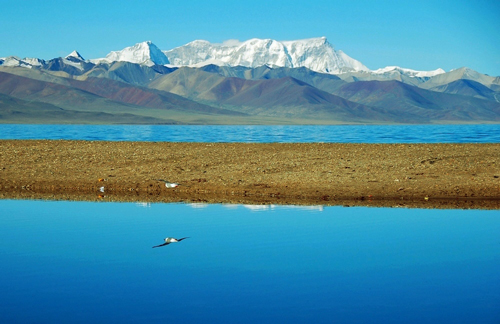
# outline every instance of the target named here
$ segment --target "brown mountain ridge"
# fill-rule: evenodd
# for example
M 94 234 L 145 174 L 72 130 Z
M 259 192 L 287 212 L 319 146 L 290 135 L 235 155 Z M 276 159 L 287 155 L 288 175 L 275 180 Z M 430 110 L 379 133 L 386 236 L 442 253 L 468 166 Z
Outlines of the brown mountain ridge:
M 288 68 L 265 66 L 254 68 L 209 65 L 200 68 L 159 66 L 147 66 L 127 62 L 99 63 L 84 62 L 79 70 L 62 59 L 55 59 L 42 66 L 30 68 L 0 66 L 0 94 L 4 95 L 0 109 L 18 112 L 14 114 L 3 114 L 0 122 L 11 123 L 17 115 L 16 122 L 23 122 L 21 116 L 31 116 L 25 122 L 32 122 L 37 119 L 35 105 L 39 103 L 39 121 L 50 119 L 47 111 L 51 109 L 54 122 L 65 122 L 66 118 L 55 118 L 56 114 L 67 115 L 68 111 L 133 116 L 137 118 L 121 118 L 119 122 L 142 123 L 147 120 L 153 123 L 211 124 L 327 124 L 350 123 L 500 123 L 500 94 L 498 90 L 498 79 L 464 68 L 428 78 L 412 79 L 408 77 L 397 80 L 370 80 L 370 73 L 342 75 L 334 75 L 314 72 L 305 68 Z M 78 123 L 97 123 L 99 118 L 84 117 Z M 113 118 L 106 118 L 101 121 L 106 123 Z M 359 81 L 357 74 L 367 81 Z M 387 76 L 376 76 L 380 79 Z

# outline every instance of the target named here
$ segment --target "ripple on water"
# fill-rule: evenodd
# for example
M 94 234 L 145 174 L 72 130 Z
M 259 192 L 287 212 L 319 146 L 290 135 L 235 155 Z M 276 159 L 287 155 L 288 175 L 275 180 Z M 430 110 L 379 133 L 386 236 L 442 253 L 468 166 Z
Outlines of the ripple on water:
M 287 126 L 261 126 L 239 125 L 235 126 L 195 125 L 43 125 L 5 124 L 0 126 L 0 139 L 56 139 L 79 140 L 132 141 L 203 142 L 207 142 L 290 143 L 294 142 L 303 143 L 315 142 L 364 143 L 500 143 L 500 125 L 495 124 L 479 125 L 345 125 L 323 126 L 299 125 Z

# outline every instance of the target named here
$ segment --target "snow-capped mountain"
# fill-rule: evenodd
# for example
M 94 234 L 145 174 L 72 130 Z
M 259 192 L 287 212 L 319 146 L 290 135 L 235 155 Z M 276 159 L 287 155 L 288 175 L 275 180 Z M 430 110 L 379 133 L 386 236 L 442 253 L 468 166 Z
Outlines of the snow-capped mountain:
M 41 59 L 35 58 L 26 58 L 22 59 L 18 57 L 14 56 L 10 56 L 5 58 L 0 58 L 0 65 L 12 67 L 22 67 L 29 68 L 43 66 L 45 63 L 45 61 Z
M 243 42 L 232 41 L 221 44 L 213 44 L 206 41 L 198 40 L 164 52 L 172 64 L 178 66 L 200 66 L 210 64 L 234 66 L 256 67 L 264 65 L 295 68 L 305 67 L 317 72 L 330 73 L 339 73 L 347 71 L 369 71 L 369 69 L 360 62 L 337 50 L 327 41 L 326 37 L 282 42 L 270 39 L 253 39 Z
M 325 37 L 289 41 L 278 41 L 270 39 L 251 39 L 244 42 L 230 40 L 220 44 L 215 44 L 202 40 L 197 40 L 171 50 L 163 51 L 150 41 L 142 42 L 118 51 L 112 51 L 104 58 L 85 60 L 78 52 L 74 51 L 62 59 L 64 63 L 82 70 L 84 64 L 111 63 L 121 61 L 149 66 L 158 65 L 166 65 L 199 67 L 213 64 L 221 66 L 241 66 L 253 68 L 262 66 L 295 68 L 304 67 L 316 72 L 332 74 L 342 74 L 363 73 L 362 77 L 355 75 L 357 79 L 373 78 L 378 79 L 400 79 L 402 75 L 416 79 L 426 79 L 446 72 L 441 69 L 430 71 L 418 71 L 395 66 L 391 66 L 372 71 L 360 62 L 350 57 L 340 50 L 336 50 Z M 44 66 L 47 62 L 41 59 L 33 58 L 21 58 L 11 56 L 6 58 L 0 58 L 0 66 L 17 66 L 30 68 Z
M 426 78 L 435 76 L 441 74 L 446 73 L 443 69 L 439 68 L 435 70 L 429 71 L 418 71 L 410 69 L 398 67 L 399 66 L 389 66 L 384 68 L 383 68 L 372 71 L 370 71 L 374 74 L 388 74 L 397 73 L 405 75 L 409 77 Z
M 206 41 L 195 41 L 164 53 L 151 42 L 145 42 L 111 53 L 102 59 L 86 60 L 76 50 L 65 56 L 46 60 L 11 56 L 0 59 L 0 110 L 8 112 L 2 115 L 2 120 L 19 121 L 46 121 L 47 116 L 53 116 L 54 120 L 95 121 L 110 122 L 110 118 L 129 123 L 192 123 L 194 119 L 204 123 L 232 122 L 234 116 L 241 123 L 278 118 L 310 120 L 314 123 L 339 122 L 385 123 L 500 122 L 500 77 L 492 77 L 464 67 L 446 73 L 441 69 L 430 71 L 419 71 L 393 66 L 371 71 L 360 62 L 333 48 L 324 37 L 294 41 L 283 41 L 252 39 L 244 42 L 227 41 L 222 44 L 212 44 Z M 136 115 L 137 107 L 144 107 L 140 115 Z
M 102 62 L 109 63 L 117 61 L 122 61 L 134 63 L 139 64 L 143 64 L 148 66 L 157 65 L 165 65 L 170 63 L 167 57 L 159 48 L 150 41 L 145 41 L 147 42 L 138 43 L 131 47 L 127 47 L 120 51 L 112 51 L 104 58 L 92 60 L 90 61 L 97 64 Z
M 76 50 L 63 58 L 55 58 L 47 61 L 37 58 L 21 58 L 14 56 L 0 58 L 0 66 L 13 67 L 36 68 L 54 70 L 64 70 L 67 65 L 74 69 L 65 71 L 70 74 L 77 70 L 77 74 L 85 73 L 97 64 L 123 61 L 148 66 L 161 65 L 173 68 L 184 66 L 199 67 L 214 64 L 219 66 L 234 67 L 241 66 L 249 68 L 255 68 L 265 66 L 272 67 L 299 68 L 304 67 L 316 72 L 338 75 L 343 80 L 349 82 L 377 80 L 382 81 L 395 80 L 414 85 L 425 87 L 430 87 L 429 79 L 434 79 L 433 86 L 438 85 L 448 80 L 467 79 L 480 82 L 488 87 L 497 86 L 500 82 L 498 77 L 489 77 L 469 69 L 461 69 L 445 72 L 442 68 L 431 71 L 420 71 L 394 66 L 371 70 L 360 62 L 350 57 L 340 50 L 336 50 L 324 37 L 290 41 L 278 41 L 270 39 L 259 39 L 255 38 L 244 42 L 233 40 L 226 41 L 221 44 L 215 44 L 202 40 L 197 40 L 171 50 L 163 51 L 150 41 L 142 42 L 118 51 L 112 51 L 105 58 L 86 60 Z
M 75 50 L 65 57 L 65 59 L 72 61 L 78 62 L 85 61 L 85 59 Z
M 62 63 L 73 67 L 83 72 L 85 68 L 89 63 L 85 61 L 85 59 L 75 50 L 65 57 L 61 59 Z M 48 62 L 50 63 L 54 63 L 54 59 Z

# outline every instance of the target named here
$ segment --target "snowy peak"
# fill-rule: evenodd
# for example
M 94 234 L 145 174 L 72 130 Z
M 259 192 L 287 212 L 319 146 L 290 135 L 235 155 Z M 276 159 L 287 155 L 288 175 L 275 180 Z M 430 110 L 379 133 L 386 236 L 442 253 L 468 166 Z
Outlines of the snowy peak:
M 293 67 L 306 67 L 314 71 L 330 73 L 340 73 L 350 71 L 369 71 L 369 69 L 360 62 L 350 57 L 340 50 L 335 50 L 333 46 L 329 43 L 326 37 L 318 37 L 309 39 L 283 42 L 293 59 Z
M 127 47 L 120 51 L 113 51 L 107 55 L 104 59 L 93 60 L 97 62 L 109 62 L 122 61 L 134 63 L 139 64 L 143 64 L 148 66 L 157 65 L 164 65 L 170 63 L 168 59 L 162 51 L 155 45 L 150 41 L 145 41 L 147 42 L 138 43 L 131 47 Z
M 234 66 L 258 67 L 263 65 L 294 68 L 305 67 L 317 72 L 328 73 L 340 73 L 346 71 L 368 71 L 367 67 L 360 62 L 348 56 L 341 51 L 336 51 L 325 37 L 291 41 L 278 41 L 270 39 L 251 39 L 244 42 L 233 40 L 227 41 L 221 44 L 213 44 L 206 41 L 194 41 L 183 46 L 164 52 L 172 64 L 179 66 L 197 66 L 211 64 Z
M 291 57 L 289 56 L 285 47 L 282 43 L 269 39 L 252 39 L 247 41 L 236 47 L 231 59 L 227 57 L 223 58 L 229 65 L 238 66 L 248 66 L 255 67 L 265 65 L 272 65 L 284 67 L 291 67 Z
M 5 58 L 0 58 L 0 65 L 11 67 L 19 67 L 30 68 L 42 66 L 46 62 L 42 60 L 37 58 L 27 58 L 21 59 L 18 57 L 14 56 L 10 56 Z
M 69 60 L 78 62 L 82 61 L 86 61 L 85 60 L 75 49 L 74 51 L 67 55 L 65 58 Z
M 446 73 L 443 69 L 439 68 L 435 70 L 429 71 L 420 71 L 404 68 L 403 68 L 396 66 L 390 66 L 383 68 L 372 71 L 372 73 L 377 74 L 391 74 L 398 73 L 410 77 L 427 78 L 435 76 L 441 74 Z

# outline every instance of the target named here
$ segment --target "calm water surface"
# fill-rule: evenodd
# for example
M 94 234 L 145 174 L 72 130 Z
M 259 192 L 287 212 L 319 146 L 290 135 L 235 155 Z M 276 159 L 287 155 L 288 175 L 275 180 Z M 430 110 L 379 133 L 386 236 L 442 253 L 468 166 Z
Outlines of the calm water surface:
M 185 126 L 169 126 L 127 125 L 123 126 L 111 125 L 0 125 L 0 139 L 63 139 L 86 140 L 129 141 L 162 141 L 185 142 L 303 142 L 384 143 L 500 143 L 500 125 L 402 125 L 380 126 L 374 125 L 364 126 L 354 125 L 344 126 L 340 125 L 332 126 Z
M 220 323 L 500 323 L 500 215 L 498 211 L 464 210 L 433 210 L 370 208 L 260 206 L 62 202 L 0 200 L 0 301 L 0 323 L 7 323 L 90 323 L 94 322 L 147 323 L 153 322 Z M 154 249 L 167 236 L 190 238 L 178 243 Z
M 0 323 L 78 323 L 111 322 L 137 323 L 174 321 L 185 323 L 462 323 L 500 323 L 500 213 L 496 211 L 318 207 L 158 204 L 22 201 L 0 200 Z M 0 125 L 0 139 L 58 139 L 134 141 L 219 142 L 341 142 L 374 143 L 500 143 L 500 125 L 332 126 L 117 126 L 75 125 Z M 154 249 L 167 236 L 190 238 L 178 243 Z

